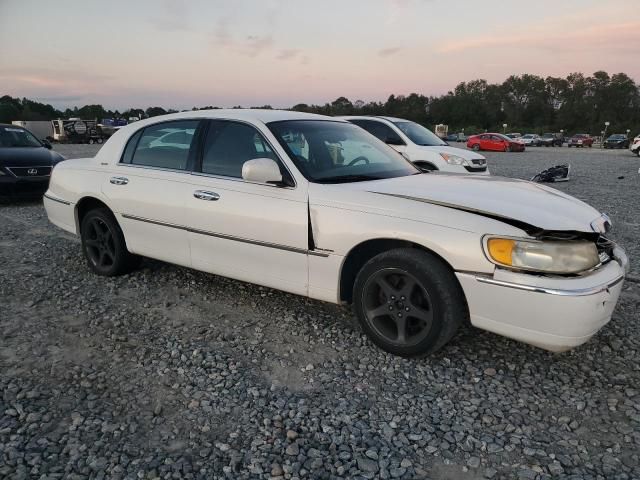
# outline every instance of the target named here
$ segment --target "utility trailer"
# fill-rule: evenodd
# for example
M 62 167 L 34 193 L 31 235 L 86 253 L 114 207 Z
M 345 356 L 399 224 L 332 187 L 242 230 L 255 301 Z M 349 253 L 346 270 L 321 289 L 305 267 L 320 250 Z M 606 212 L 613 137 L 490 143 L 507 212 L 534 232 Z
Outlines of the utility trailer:
M 30 121 L 18 120 L 16 121 L 12 121 L 12 124 L 24 128 L 34 134 L 38 139 L 43 140 L 53 140 L 53 126 L 51 121 Z
M 51 121 L 53 128 L 53 140 L 60 143 L 102 143 L 104 139 L 96 120 L 84 120 L 77 118 L 73 118 L 67 120 L 59 119 Z
M 435 134 L 442 139 L 446 138 L 448 134 L 448 125 L 440 124 L 439 124 L 435 126 Z

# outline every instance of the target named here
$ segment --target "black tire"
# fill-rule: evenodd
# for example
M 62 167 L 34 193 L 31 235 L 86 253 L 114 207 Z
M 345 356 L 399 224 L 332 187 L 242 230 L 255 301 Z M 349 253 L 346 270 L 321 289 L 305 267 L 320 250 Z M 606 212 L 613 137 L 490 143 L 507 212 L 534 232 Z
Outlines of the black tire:
M 472 149 L 477 152 L 477 151 L 481 151 L 479 150 L 481 149 L 479 144 L 474 144 L 473 146 L 472 144 Z
M 140 262 L 140 257 L 132 254 L 127 250 L 124 236 L 116 220 L 110 210 L 103 208 L 90 210 L 82 219 L 81 230 L 82 249 L 90 269 L 95 273 L 102 276 L 115 276 L 127 273 L 136 268 Z
M 468 308 L 464 294 L 452 270 L 442 260 L 431 254 L 415 249 L 404 248 L 392 250 L 378 255 L 365 264 L 356 277 L 353 294 L 355 313 L 363 330 L 376 345 L 387 352 L 404 357 L 422 357 L 435 352 L 444 346 L 455 334 L 459 326 L 468 319 Z

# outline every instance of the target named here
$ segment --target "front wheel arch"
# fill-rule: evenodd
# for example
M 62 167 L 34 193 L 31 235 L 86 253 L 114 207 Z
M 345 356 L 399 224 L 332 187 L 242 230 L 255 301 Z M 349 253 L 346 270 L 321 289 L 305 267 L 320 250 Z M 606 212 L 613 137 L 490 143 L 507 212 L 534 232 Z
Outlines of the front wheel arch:
M 436 252 L 422 245 L 409 241 L 397 239 L 381 238 L 367 240 L 353 247 L 347 254 L 344 259 L 340 270 L 338 290 L 339 298 L 341 302 L 351 303 L 353 299 L 353 289 L 357 275 L 365 264 L 370 260 L 376 256 L 387 251 L 402 248 L 413 248 L 417 250 L 425 252 L 436 257 L 446 265 L 451 271 L 455 271 L 451 265 L 441 256 Z

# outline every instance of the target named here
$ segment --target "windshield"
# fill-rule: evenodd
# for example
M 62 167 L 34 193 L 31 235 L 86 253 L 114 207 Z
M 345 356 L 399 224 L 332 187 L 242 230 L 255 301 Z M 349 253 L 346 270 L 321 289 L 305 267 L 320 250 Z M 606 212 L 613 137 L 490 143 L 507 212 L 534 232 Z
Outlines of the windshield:
M 0 127 L 0 147 L 10 148 L 17 147 L 42 147 L 42 145 L 36 137 L 28 131 L 21 128 L 13 127 Z
M 543 138 L 553 138 L 554 136 L 554 134 L 550 133 L 545 133 L 543 136 Z
M 443 146 L 447 145 L 445 142 L 425 127 L 416 123 L 408 121 L 395 121 L 394 124 L 414 143 L 421 146 Z
M 616 140 L 621 140 L 626 139 L 626 135 L 622 134 L 614 134 L 610 136 L 609 139 Z
M 498 137 L 504 140 L 511 142 L 515 139 L 506 135 L 500 134 L 496 134 Z
M 295 121 L 281 121 L 269 123 L 268 127 L 305 177 L 311 181 L 319 183 L 337 183 L 372 180 L 405 176 L 421 173 L 419 169 L 394 150 L 356 125 L 348 123 L 319 120 L 299 120 Z

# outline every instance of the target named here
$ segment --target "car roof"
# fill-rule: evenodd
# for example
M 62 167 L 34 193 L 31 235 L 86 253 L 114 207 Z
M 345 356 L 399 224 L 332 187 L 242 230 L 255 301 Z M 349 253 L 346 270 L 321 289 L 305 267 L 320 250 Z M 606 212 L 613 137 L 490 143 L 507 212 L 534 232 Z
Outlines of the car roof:
M 155 123 L 159 121 L 200 118 L 213 118 L 230 119 L 250 121 L 266 123 L 277 121 L 294 120 L 330 120 L 335 118 L 321 115 L 295 111 L 283 110 L 253 109 L 207 109 L 205 110 L 188 111 L 148 118 L 135 123 L 135 124 L 150 123 Z
M 406 119 L 395 117 L 386 116 L 366 115 L 351 115 L 347 116 L 338 116 L 334 118 L 337 118 L 346 120 L 357 119 L 366 119 L 381 120 L 385 120 L 389 122 L 404 122 L 411 121 Z

